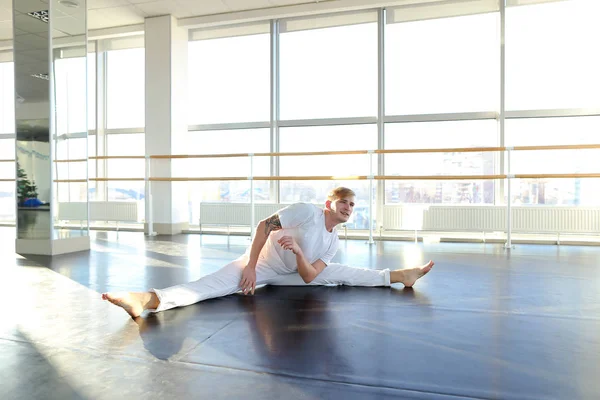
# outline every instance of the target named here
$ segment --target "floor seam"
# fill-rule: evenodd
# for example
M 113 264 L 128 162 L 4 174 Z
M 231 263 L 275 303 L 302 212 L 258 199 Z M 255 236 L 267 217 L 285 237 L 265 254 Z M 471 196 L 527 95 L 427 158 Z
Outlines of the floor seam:
M 236 319 L 232 319 L 216 331 L 198 343 L 188 351 L 184 354 L 178 357 L 173 359 L 171 362 L 180 362 L 180 360 L 191 353 L 210 339 L 217 334 L 222 331 L 236 321 Z

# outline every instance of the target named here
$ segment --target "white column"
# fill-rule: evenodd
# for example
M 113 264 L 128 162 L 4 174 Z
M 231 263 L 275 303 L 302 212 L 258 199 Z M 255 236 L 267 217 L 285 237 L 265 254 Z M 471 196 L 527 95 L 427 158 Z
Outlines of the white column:
M 187 133 L 186 108 L 187 98 L 187 49 L 188 41 L 187 30 L 179 27 L 175 18 L 169 15 L 160 17 L 146 18 L 145 23 L 145 142 L 147 155 L 162 155 L 185 154 L 185 137 Z M 187 182 L 152 182 L 152 207 L 146 206 L 146 220 L 150 219 L 148 213 L 152 209 L 154 230 L 159 234 L 177 234 L 188 228 Z M 152 163 L 152 177 L 185 177 L 184 160 L 155 159 Z

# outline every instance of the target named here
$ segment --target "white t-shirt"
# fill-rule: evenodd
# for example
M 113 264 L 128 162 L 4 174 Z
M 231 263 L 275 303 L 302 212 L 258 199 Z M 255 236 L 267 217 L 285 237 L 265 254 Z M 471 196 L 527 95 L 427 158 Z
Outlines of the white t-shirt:
M 307 261 L 311 264 L 320 259 L 327 265 L 337 252 L 339 241 L 338 235 L 335 228 L 329 233 L 325 226 L 325 217 L 323 209 L 312 204 L 304 203 L 297 203 L 277 211 L 283 229 L 271 233 L 260 254 L 260 258 L 265 258 L 268 264 L 284 266 L 288 270 L 293 271 L 297 270 L 296 257 L 292 251 L 283 249 L 277 242 L 282 236 L 292 236 L 300 247 Z

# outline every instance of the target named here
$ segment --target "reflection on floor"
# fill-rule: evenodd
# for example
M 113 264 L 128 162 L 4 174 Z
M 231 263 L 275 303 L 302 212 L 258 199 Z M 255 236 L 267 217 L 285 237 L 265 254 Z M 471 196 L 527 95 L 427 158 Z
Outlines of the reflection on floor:
M 308 287 L 263 287 L 252 297 L 235 295 L 132 320 L 120 309 L 100 300 L 99 292 L 110 290 L 144 290 L 150 287 L 163 287 L 201 277 L 241 254 L 250 241 L 244 237 L 186 235 L 148 238 L 138 233 L 92 232 L 92 251 L 54 257 L 22 257 L 14 255 L 14 228 L 0 228 L 3 261 L 0 273 L 3 314 L 0 320 L 0 399 L 66 399 L 175 398 L 318 399 L 411 398 L 600 399 L 600 383 L 595 370 L 600 363 L 600 247 L 518 246 L 508 253 L 498 244 L 416 244 L 404 242 L 381 242 L 369 247 L 364 241 L 343 241 L 335 261 L 371 268 L 396 268 L 435 259 L 435 270 L 412 289 L 390 288 Z

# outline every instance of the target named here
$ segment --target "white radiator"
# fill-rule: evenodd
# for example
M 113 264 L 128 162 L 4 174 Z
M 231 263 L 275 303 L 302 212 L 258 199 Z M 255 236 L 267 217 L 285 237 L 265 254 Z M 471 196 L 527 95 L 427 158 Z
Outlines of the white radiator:
M 514 231 L 533 232 L 589 233 L 596 234 L 600 234 L 600 208 L 583 207 L 551 207 L 544 206 L 540 207 L 513 207 L 513 227 Z
M 434 230 L 479 231 L 502 231 L 506 229 L 506 209 L 503 207 L 487 206 L 435 206 L 424 210 L 423 221 L 423 230 Z
M 199 225 L 220 225 L 243 226 L 251 226 L 251 204 L 247 203 L 214 203 L 204 202 L 200 204 L 200 216 Z M 288 205 L 285 204 L 267 203 L 255 203 L 255 224 Z
M 469 206 L 404 205 L 400 206 L 384 206 L 384 220 L 382 224 L 384 229 L 393 230 L 473 231 L 506 231 L 506 207 L 500 206 Z M 600 234 L 600 208 L 536 206 L 526 207 L 512 207 L 512 228 L 513 232 L 550 233 L 585 233 Z
M 87 203 L 83 202 L 59 202 L 58 205 L 58 220 L 87 220 Z
M 90 220 L 95 221 L 138 222 L 138 209 L 137 202 L 112 201 L 106 202 L 89 202 Z M 87 204 L 84 202 L 62 202 L 58 204 L 58 220 L 87 220 Z

